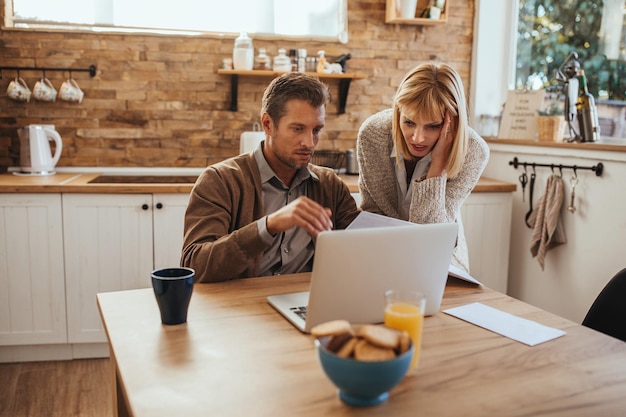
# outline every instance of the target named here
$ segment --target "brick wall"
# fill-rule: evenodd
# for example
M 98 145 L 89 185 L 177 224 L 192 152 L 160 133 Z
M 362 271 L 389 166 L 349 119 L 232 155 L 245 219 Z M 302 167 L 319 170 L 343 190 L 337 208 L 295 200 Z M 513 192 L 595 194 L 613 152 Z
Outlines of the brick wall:
M 17 75 L 15 71 L 3 70 L 0 82 L 0 169 L 19 165 L 19 142 L 16 129 L 29 124 L 54 124 L 63 138 L 64 148 L 58 166 L 127 166 L 202 167 L 238 153 L 240 134 L 259 120 L 259 102 L 268 78 L 240 77 L 238 111 L 230 112 L 230 77 L 216 74 L 223 58 L 231 56 L 234 36 L 226 39 L 208 36 L 136 35 L 28 31 L 3 29 L 0 33 L 0 66 L 73 67 L 80 68 L 95 64 L 98 72 L 93 79 L 86 71 L 71 74 L 86 94 L 81 104 L 63 102 L 47 103 L 32 100 L 26 104 L 7 99 L 5 92 L 9 82 Z M 369 115 L 390 106 L 395 89 L 404 73 L 419 63 L 430 60 L 448 62 L 460 72 L 468 92 L 472 42 L 474 2 L 451 1 L 448 22 L 442 25 L 424 26 L 385 24 L 385 0 L 349 0 L 349 40 L 347 44 L 267 39 L 254 39 L 255 48 L 266 47 L 273 57 L 279 48 L 306 48 L 310 55 L 323 48 L 329 58 L 349 51 L 348 71 L 366 75 L 365 79 L 351 81 L 345 114 L 337 115 L 338 81 L 327 81 L 333 98 L 327 109 L 326 129 L 319 148 L 347 149 L 354 147 L 357 132 L 361 122 Z M 57 89 L 70 73 L 48 72 L 47 76 Z M 21 75 L 31 88 L 43 74 L 25 70 Z

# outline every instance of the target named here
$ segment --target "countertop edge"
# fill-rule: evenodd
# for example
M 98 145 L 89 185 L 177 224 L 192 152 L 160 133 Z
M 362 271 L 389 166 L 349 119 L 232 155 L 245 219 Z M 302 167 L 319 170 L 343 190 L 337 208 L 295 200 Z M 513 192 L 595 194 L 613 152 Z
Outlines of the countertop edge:
M 115 194 L 145 194 L 168 193 L 191 193 L 194 184 L 188 183 L 147 184 L 139 183 L 125 183 L 121 184 L 107 183 L 92 183 L 88 182 L 103 174 L 104 170 L 100 172 L 60 172 L 54 175 L 46 176 L 17 176 L 10 173 L 0 174 L 0 193 L 62 193 Z M 517 188 L 516 184 L 485 177 L 481 177 L 473 192 L 514 192 Z M 352 193 L 358 193 L 358 175 L 338 175 L 343 179 Z

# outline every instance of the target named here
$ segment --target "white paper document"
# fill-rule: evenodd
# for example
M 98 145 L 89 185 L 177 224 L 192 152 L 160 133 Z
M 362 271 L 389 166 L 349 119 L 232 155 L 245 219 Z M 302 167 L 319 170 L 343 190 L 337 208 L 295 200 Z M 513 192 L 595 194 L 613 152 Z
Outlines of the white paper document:
M 415 225 L 415 223 L 365 211 L 362 211 L 346 229 L 355 229 L 377 227 L 381 227 L 400 226 L 409 224 L 410 225 Z M 471 283 L 481 285 L 481 284 L 478 280 L 459 268 L 453 265 L 450 265 L 449 270 L 449 275 Z
M 407 221 L 386 216 L 378 214 L 365 211 L 361 211 L 357 217 L 348 225 L 347 229 L 356 229 L 377 227 L 401 226 L 406 225 L 412 225 L 416 224 Z
M 448 273 L 449 275 L 474 284 L 482 285 L 482 283 L 472 276 L 468 274 L 463 270 L 451 264 L 449 267 Z
M 557 338 L 566 334 L 566 332 L 562 330 L 542 325 L 536 322 L 519 317 L 488 306 L 478 302 L 462 306 L 445 310 L 443 312 L 484 328 L 527 345 L 532 346 Z

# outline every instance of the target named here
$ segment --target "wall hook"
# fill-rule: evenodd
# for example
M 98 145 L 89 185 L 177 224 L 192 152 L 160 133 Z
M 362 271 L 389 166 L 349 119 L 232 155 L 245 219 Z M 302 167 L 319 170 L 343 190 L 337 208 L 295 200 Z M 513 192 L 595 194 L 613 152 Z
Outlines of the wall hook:
M 602 162 L 592 166 L 584 167 L 574 165 L 566 165 L 560 164 L 557 166 L 562 173 L 562 169 L 573 169 L 576 174 L 576 170 L 590 170 L 596 173 L 594 174 L 599 177 L 602 176 L 604 170 L 604 166 Z M 531 165 L 533 169 L 533 174 L 535 171 L 535 167 L 546 167 L 551 168 L 552 172 L 554 172 L 555 164 L 543 164 L 532 162 L 520 162 L 518 158 L 514 156 L 513 160 L 509 161 L 509 165 L 511 165 L 516 169 L 521 165 L 525 167 L 528 165 Z
M 33 67 L 11 66 L 0 66 L 0 72 L 3 70 L 17 70 L 19 78 L 20 70 L 31 71 L 69 71 L 88 72 L 92 78 L 97 74 L 97 69 L 95 65 L 91 65 L 86 68 L 66 68 L 44 67 Z

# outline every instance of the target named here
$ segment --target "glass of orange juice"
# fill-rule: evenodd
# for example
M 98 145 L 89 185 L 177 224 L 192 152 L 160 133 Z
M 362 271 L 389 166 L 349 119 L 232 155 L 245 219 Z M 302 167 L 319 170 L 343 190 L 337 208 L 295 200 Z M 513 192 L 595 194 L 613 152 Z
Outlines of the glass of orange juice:
M 385 294 L 386 305 L 384 315 L 384 323 L 387 327 L 407 331 L 411 339 L 414 346 L 414 353 L 409 370 L 415 369 L 419 361 L 425 304 L 426 300 L 421 292 L 410 290 L 387 290 Z

